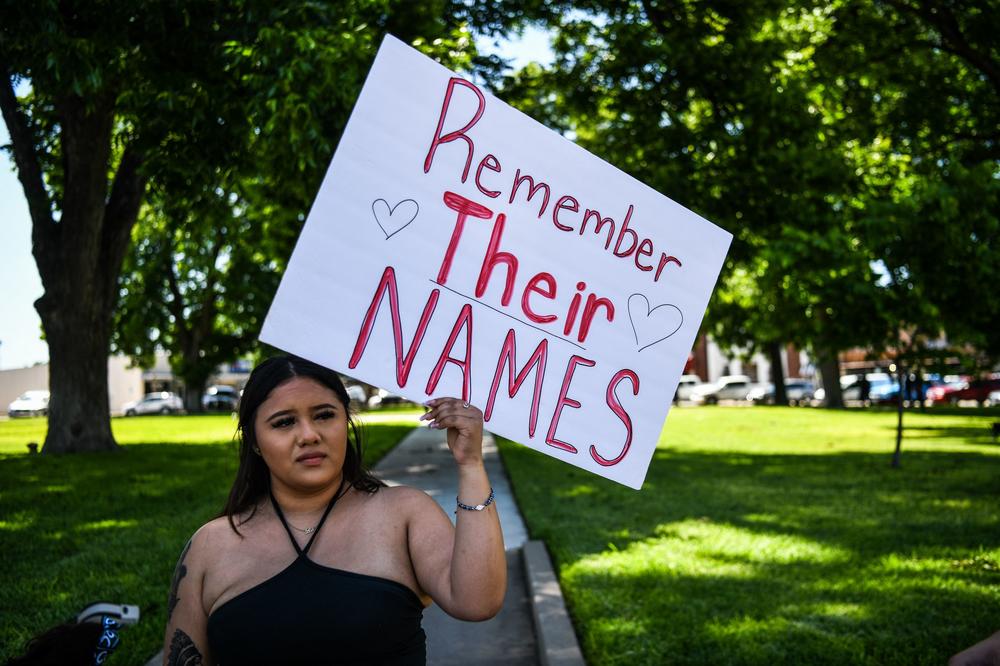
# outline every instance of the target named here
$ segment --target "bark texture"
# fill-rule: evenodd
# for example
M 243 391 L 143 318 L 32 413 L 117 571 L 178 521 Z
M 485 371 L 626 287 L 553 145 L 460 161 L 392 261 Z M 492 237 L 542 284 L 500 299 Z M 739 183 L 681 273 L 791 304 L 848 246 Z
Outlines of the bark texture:
M 840 382 L 839 361 L 835 352 L 828 352 L 821 357 L 819 367 L 825 394 L 824 407 L 838 409 L 844 407 L 843 399 Z
M 781 343 L 775 342 L 768 345 L 769 360 L 771 365 L 771 379 L 774 386 L 774 404 L 787 406 L 789 404 L 784 379 L 784 373 L 782 361 L 782 347 Z

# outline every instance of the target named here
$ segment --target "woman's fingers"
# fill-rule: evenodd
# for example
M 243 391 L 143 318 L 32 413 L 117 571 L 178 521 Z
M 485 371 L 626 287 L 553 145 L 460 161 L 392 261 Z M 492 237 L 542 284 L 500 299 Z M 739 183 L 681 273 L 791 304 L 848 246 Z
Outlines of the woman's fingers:
M 426 402 L 427 412 L 419 418 L 424 421 L 429 421 L 428 426 L 438 428 L 457 427 L 457 428 L 474 426 L 482 421 L 482 413 L 475 406 L 456 398 L 436 398 Z

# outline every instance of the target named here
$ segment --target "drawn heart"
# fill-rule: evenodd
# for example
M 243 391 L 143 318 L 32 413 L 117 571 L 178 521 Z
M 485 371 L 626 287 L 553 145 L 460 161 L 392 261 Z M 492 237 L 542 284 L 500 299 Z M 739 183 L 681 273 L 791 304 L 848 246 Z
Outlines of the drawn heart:
M 680 309 L 671 304 L 664 304 L 651 308 L 648 300 L 643 294 L 632 294 L 628 301 L 628 311 L 639 352 L 670 337 L 678 331 L 683 323 L 683 315 Z
M 414 199 L 404 199 L 391 208 L 385 199 L 376 199 L 372 205 L 372 211 L 377 222 L 387 239 L 400 231 L 415 220 L 419 212 L 419 205 Z

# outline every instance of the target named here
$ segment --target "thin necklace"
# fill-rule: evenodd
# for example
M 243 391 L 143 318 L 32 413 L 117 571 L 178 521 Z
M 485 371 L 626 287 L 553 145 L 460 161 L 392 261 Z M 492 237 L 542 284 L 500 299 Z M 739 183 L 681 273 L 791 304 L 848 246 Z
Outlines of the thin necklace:
M 307 528 L 301 528 L 294 525 L 286 519 L 286 523 L 291 527 L 296 530 L 307 534 L 311 534 L 317 530 L 318 522 L 316 526 Z
M 317 522 L 317 526 L 306 528 L 301 528 L 294 525 L 287 521 L 287 518 L 285 521 L 289 526 L 298 531 L 308 534 L 314 533 L 319 525 Z M 340 498 L 344 483 L 343 478 L 333 500 L 334 503 Z M 273 501 L 273 495 L 271 495 L 272 499 Z M 319 521 L 322 522 L 323 518 Z M 277 505 L 276 500 L 275 503 Z

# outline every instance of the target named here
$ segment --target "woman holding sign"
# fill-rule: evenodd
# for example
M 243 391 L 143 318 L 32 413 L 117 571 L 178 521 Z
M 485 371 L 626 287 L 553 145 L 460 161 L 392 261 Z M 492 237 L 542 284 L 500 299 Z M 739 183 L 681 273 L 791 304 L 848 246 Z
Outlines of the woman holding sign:
M 492 492 L 482 461 L 483 416 L 477 408 L 452 398 L 431 399 L 424 417 L 431 427 L 444 429 L 460 476 L 456 527 L 430 496 L 409 487 L 387 487 L 362 468 L 360 433 L 349 413 L 350 400 L 337 374 L 298 357 L 284 356 L 263 361 L 250 376 L 239 408 L 240 464 L 223 514 L 198 530 L 185 548 L 175 572 L 169 601 L 164 664 L 425 664 L 425 637 L 420 625 L 423 608 L 433 601 L 454 617 L 466 620 L 484 620 L 499 612 L 506 586 L 506 565 L 501 531 Z

